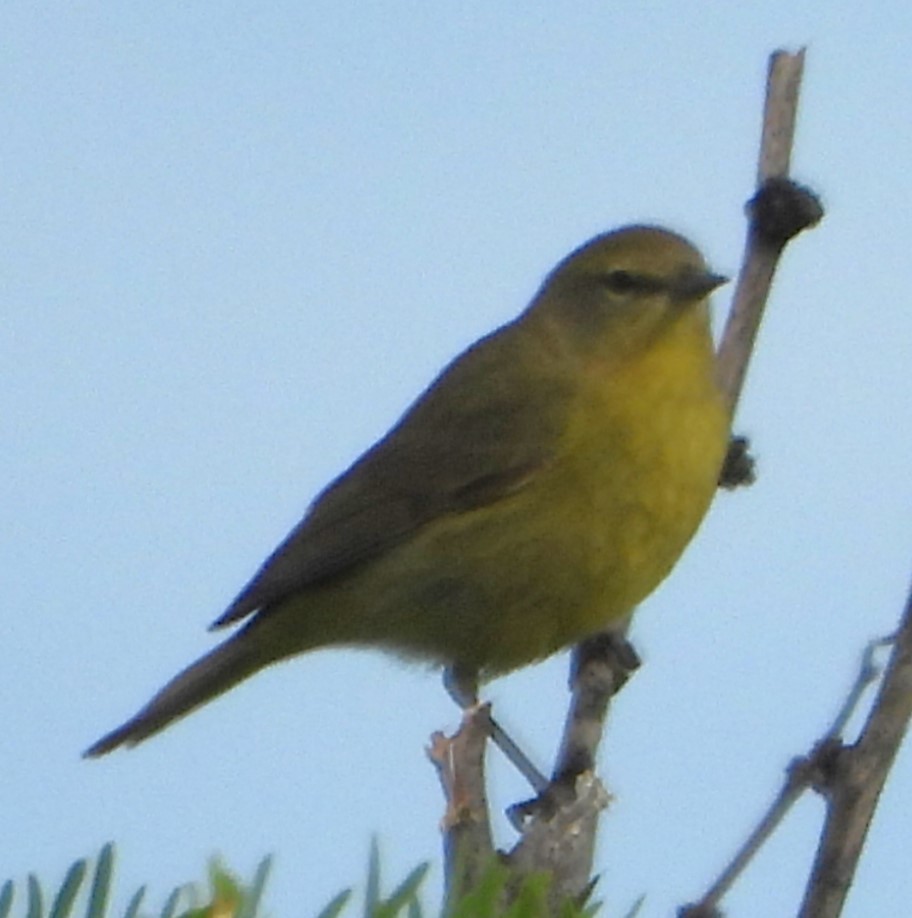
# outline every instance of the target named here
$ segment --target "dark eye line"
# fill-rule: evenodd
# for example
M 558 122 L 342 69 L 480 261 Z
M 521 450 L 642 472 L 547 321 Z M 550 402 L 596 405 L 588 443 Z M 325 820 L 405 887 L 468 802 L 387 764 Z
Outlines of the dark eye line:
M 653 276 L 618 269 L 599 276 L 601 282 L 615 293 L 630 293 L 634 292 L 653 293 L 667 289 L 667 283 Z

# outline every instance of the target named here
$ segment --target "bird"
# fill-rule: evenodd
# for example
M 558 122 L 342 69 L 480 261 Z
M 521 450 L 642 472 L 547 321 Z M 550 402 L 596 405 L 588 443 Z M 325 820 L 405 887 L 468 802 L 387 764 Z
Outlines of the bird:
M 538 661 L 605 629 L 619 626 L 667 576 L 696 531 L 712 501 L 729 438 L 730 412 L 717 380 L 708 295 L 728 279 L 711 271 L 696 246 L 675 232 L 654 225 L 631 225 L 599 235 L 573 250 L 548 273 L 529 304 L 518 316 L 475 342 L 445 367 L 389 431 L 316 497 L 303 517 L 210 628 L 235 628 L 227 639 L 174 677 L 137 714 L 93 744 L 84 755 L 94 757 L 143 741 L 269 665 L 319 648 L 349 646 L 377 648 L 483 682 Z

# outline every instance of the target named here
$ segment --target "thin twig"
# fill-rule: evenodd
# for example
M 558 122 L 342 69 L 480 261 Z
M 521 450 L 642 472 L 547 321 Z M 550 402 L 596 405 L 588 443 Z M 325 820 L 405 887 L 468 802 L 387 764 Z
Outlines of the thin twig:
M 868 644 L 862 654 L 862 659 L 858 675 L 852 688 L 823 739 L 824 741 L 841 739 L 850 720 L 857 710 L 862 696 L 868 687 L 877 680 L 883 669 L 877 665 L 876 658 L 877 651 L 889 646 L 894 645 L 898 637 L 898 632 L 888 636 L 872 640 Z
M 757 174 L 757 192 L 747 205 L 748 225 L 744 253 L 730 310 L 717 355 L 717 378 L 733 418 L 741 395 L 749 363 L 778 262 L 787 243 L 803 229 L 814 225 L 822 216 L 822 207 L 814 195 L 788 178 L 805 54 L 802 49 L 794 54 L 779 50 L 770 55 Z M 806 786 L 803 768 L 794 765 L 782 790 L 767 813 L 706 895 L 696 904 L 685 907 L 679 914 L 694 918 L 716 914 L 716 906 Z
M 910 589 L 902 619 L 877 697 L 856 744 L 840 748 L 828 773 L 829 780 L 818 788 L 827 800 L 827 815 L 820 844 L 799 916 L 803 918 L 836 918 L 841 912 L 854 877 L 874 811 L 893 762 L 912 718 L 912 589 Z
M 788 170 L 805 52 L 794 54 L 778 51 L 771 54 L 758 169 L 758 191 L 748 208 L 749 222 L 744 258 L 717 360 L 719 382 L 733 415 L 739 398 L 757 331 L 770 290 L 775 267 L 785 245 L 797 232 L 819 220 L 822 213 L 818 202 L 808 191 L 784 179 Z M 576 679 L 561 754 L 564 760 L 571 750 L 577 761 L 593 762 L 610 696 L 619 686 L 617 680 L 602 679 L 590 684 Z M 723 469 L 719 484 L 728 487 L 731 483 Z M 737 478 L 749 479 L 751 471 L 742 469 Z M 577 655 L 587 655 L 585 641 L 576 651 Z M 745 450 L 744 443 L 735 441 L 735 453 Z M 566 764 L 559 763 L 555 772 L 566 771 Z
M 795 54 L 779 50 L 770 57 L 757 178 L 757 193 L 748 206 L 749 223 L 744 253 L 731 307 L 718 352 L 718 379 L 733 416 L 739 400 L 752 351 L 779 258 L 786 243 L 802 229 L 815 224 L 823 216 L 820 204 L 810 192 L 787 179 L 804 58 L 804 49 Z
M 788 769 L 784 784 L 767 811 L 714 883 L 699 901 L 680 909 L 679 918 L 696 918 L 716 914 L 716 908 L 767 840 L 773 833 L 795 803 L 806 790 L 824 785 L 832 766 L 834 754 L 841 748 L 841 739 L 845 727 L 857 711 L 865 691 L 880 675 L 874 657 L 877 650 L 893 642 L 893 636 L 870 642 L 863 653 L 858 673 L 835 719 L 807 756 L 793 760 Z
M 801 48 L 796 54 L 780 49 L 772 53 L 768 62 L 767 92 L 756 182 L 758 189 L 770 179 L 784 177 L 789 174 L 797 117 L 798 101 L 805 60 L 805 49 Z
M 748 206 L 749 228 L 744 262 L 717 360 L 719 381 L 733 416 L 747 370 L 747 365 L 779 255 L 788 241 L 800 230 L 815 223 L 823 213 L 815 197 L 790 181 L 776 181 L 787 174 L 804 52 L 794 55 L 778 52 L 771 57 L 757 193 Z M 599 658 L 588 659 L 586 641 L 575 650 L 574 692 L 561 751 L 554 773 L 556 782 L 542 795 L 537 775 L 526 773 L 550 811 L 530 809 L 532 816 L 522 828 L 523 837 L 514 852 L 522 860 L 528 851 L 552 851 L 546 857 L 536 854 L 531 860 L 570 882 L 561 888 L 580 890 L 589 868 L 599 812 L 608 798 L 593 789 L 600 788 L 591 772 L 611 695 L 624 683 L 617 671 L 608 676 Z M 749 473 L 739 466 L 738 475 L 721 475 L 723 486 L 749 479 Z M 545 831 L 545 847 L 534 842 L 529 832 Z M 454 759 L 461 754 L 458 748 L 452 749 Z M 515 761 L 518 749 L 509 750 Z M 570 794 L 551 794 L 554 789 Z M 556 832 L 561 824 L 570 828 Z
M 617 693 L 640 663 L 635 651 L 626 638 L 627 625 L 614 631 L 599 633 L 578 644 L 574 649 L 571 659 L 570 685 L 572 698 L 565 722 L 564 731 L 552 775 L 554 781 L 572 782 L 579 774 L 594 768 L 596 752 L 600 744 L 611 698 Z

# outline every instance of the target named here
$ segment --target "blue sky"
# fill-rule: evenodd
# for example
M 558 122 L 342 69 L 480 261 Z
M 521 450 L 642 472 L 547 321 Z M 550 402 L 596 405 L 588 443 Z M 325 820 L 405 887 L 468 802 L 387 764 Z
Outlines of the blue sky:
M 342 887 L 363 881 L 370 835 L 379 835 L 388 877 L 397 879 L 424 858 L 439 864 L 440 789 L 422 750 L 431 732 L 459 722 L 435 675 L 371 653 L 322 652 L 264 673 L 142 748 L 92 763 L 78 753 L 213 642 L 205 629 L 326 482 L 380 436 L 441 365 L 476 337 L 517 313 L 558 258 L 596 232 L 631 221 L 656 221 L 690 235 L 720 272 L 736 271 L 743 242 L 742 204 L 752 191 L 767 54 L 777 46 L 809 46 L 793 172 L 823 193 L 827 221 L 795 243 L 783 261 L 736 426 L 753 437 L 761 477 L 754 489 L 720 497 L 680 567 L 639 612 L 634 637 L 646 663 L 616 704 L 600 769 L 616 799 L 603 824 L 597 860 L 610 916 L 646 892 L 645 916 L 663 916 L 705 888 L 777 787 L 784 766 L 826 727 L 853 676 L 863 643 L 892 629 L 905 596 L 912 552 L 912 394 L 908 368 L 912 326 L 912 107 L 908 4 L 823 2 L 757 5 L 648 3 L 497 4 L 329 3 L 4 4 L 0 16 L 0 105 L 2 112 L 0 483 L 3 618 L 0 876 L 59 878 L 68 862 L 116 840 L 122 895 L 146 881 L 156 903 L 175 882 L 198 877 L 215 851 L 246 876 L 266 852 L 277 856 L 267 904 L 273 915 L 312 914 Z M 902 752 L 883 799 L 846 915 L 895 914 L 912 896 L 906 849 L 912 813 L 912 761 Z M 792 913 L 811 859 L 823 806 L 806 799 L 728 902 L 739 918 Z M 490 685 L 497 714 L 544 764 L 560 736 L 566 663 L 563 656 Z M 527 792 L 492 753 L 493 799 L 504 807 Z

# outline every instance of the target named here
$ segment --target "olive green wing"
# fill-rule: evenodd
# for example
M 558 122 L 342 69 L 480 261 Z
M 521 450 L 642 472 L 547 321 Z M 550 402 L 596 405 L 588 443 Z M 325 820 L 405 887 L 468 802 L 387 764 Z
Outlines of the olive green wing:
M 554 355 L 518 325 L 512 323 L 478 342 L 448 366 L 387 435 L 319 495 L 302 521 L 278 547 L 212 628 L 223 627 L 388 551 L 437 518 L 490 504 L 525 486 L 553 457 L 566 412 L 567 392 L 554 368 Z

